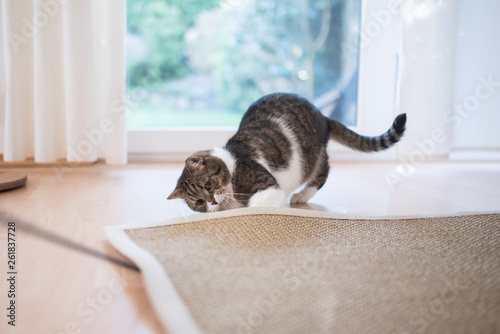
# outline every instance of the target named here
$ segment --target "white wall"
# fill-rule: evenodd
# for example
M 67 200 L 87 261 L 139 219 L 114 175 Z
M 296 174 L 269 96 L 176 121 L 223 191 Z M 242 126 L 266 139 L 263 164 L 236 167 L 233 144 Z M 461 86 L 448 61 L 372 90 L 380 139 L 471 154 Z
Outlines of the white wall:
M 456 114 L 453 123 L 455 130 L 455 137 L 453 143 L 453 149 L 493 149 L 500 150 L 500 0 L 460 0 L 458 17 L 456 67 L 455 78 L 455 103 L 462 106 L 463 115 Z M 481 77 L 487 80 L 489 76 L 497 83 L 498 87 L 490 87 L 493 92 L 489 91 L 481 82 Z

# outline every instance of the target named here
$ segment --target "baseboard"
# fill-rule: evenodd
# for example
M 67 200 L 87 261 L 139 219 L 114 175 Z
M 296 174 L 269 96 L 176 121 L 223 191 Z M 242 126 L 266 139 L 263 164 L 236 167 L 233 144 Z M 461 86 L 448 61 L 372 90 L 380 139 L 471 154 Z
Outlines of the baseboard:
M 56 166 L 79 167 L 88 167 L 93 166 L 99 161 L 87 162 L 69 162 L 65 159 L 59 159 L 54 162 L 40 163 L 35 162 L 33 157 L 28 158 L 23 161 L 17 162 L 5 162 L 3 154 L 0 154 L 0 168 L 14 168 L 37 167 L 52 167 Z

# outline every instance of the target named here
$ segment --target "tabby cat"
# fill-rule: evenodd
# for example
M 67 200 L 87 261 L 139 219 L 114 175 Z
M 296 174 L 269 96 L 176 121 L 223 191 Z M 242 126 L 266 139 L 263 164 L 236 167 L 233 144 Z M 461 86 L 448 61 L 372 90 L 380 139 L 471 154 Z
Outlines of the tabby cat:
M 277 93 L 262 97 L 251 105 L 242 118 L 238 131 L 225 146 L 197 152 L 185 160 L 185 166 L 175 189 L 167 199 L 182 198 L 194 211 L 209 212 L 242 207 L 270 206 L 283 207 L 294 190 L 305 184 L 301 190 L 291 196 L 290 203 L 305 203 L 323 186 L 328 176 L 329 168 L 327 150 L 327 144 L 330 138 L 357 151 L 372 152 L 387 149 L 400 140 L 405 130 L 406 114 L 398 115 L 389 130 L 378 137 L 367 137 L 359 135 L 338 122 L 326 117 L 315 107 L 305 99 L 293 94 Z

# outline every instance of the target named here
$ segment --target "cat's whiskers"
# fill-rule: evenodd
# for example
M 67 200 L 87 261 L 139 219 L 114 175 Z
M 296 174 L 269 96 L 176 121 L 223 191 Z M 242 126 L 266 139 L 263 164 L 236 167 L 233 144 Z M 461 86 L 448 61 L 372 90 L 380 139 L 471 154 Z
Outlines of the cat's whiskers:
M 232 201 L 231 206 L 236 208 L 239 207 L 245 206 L 245 204 L 246 204 L 244 200 L 239 200 L 234 197 L 234 194 L 239 195 L 241 195 L 250 197 L 253 195 L 248 194 L 230 193 L 228 193 L 226 197 L 228 200 Z
M 231 208 L 227 206 L 229 205 L 228 204 L 226 199 L 224 199 L 221 204 L 223 209 L 223 210 L 227 210 Z
M 253 194 L 241 193 L 224 193 L 227 195 L 238 195 L 251 197 L 252 195 Z
M 224 207 L 227 211 L 227 209 L 231 209 L 233 208 L 233 204 L 235 200 L 235 199 L 230 197 L 226 197 L 223 202 L 224 203 Z
M 224 200 L 229 207 L 230 208 L 236 208 L 241 207 L 243 203 L 235 198 L 230 196 L 226 196 Z

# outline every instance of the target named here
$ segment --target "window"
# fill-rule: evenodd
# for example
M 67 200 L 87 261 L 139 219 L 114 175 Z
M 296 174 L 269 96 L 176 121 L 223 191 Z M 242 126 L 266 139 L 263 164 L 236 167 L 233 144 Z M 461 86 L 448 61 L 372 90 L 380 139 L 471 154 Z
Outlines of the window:
M 356 109 L 359 23 L 360 17 L 360 1 L 314 0 L 297 1 L 293 7 L 288 2 L 272 0 L 197 0 L 193 1 L 173 0 L 128 0 L 128 88 L 132 96 L 137 99 L 129 111 L 129 126 L 237 126 L 243 113 L 253 101 L 266 94 L 280 91 L 297 93 L 313 101 L 327 113 L 351 125 L 355 125 Z
M 127 67 L 127 87 L 131 101 L 128 112 L 130 158 L 168 158 L 179 159 L 196 150 L 223 144 L 234 131 L 242 115 L 251 103 L 261 96 L 278 91 L 298 93 L 313 102 L 324 114 L 357 129 L 363 124 L 358 103 L 358 88 L 362 88 L 359 60 L 361 23 L 361 0 L 303 0 L 292 3 L 272 0 L 128 0 Z M 364 12 L 376 3 L 382 4 L 389 0 L 374 0 L 364 6 Z M 365 122 L 365 127 L 373 122 Z

